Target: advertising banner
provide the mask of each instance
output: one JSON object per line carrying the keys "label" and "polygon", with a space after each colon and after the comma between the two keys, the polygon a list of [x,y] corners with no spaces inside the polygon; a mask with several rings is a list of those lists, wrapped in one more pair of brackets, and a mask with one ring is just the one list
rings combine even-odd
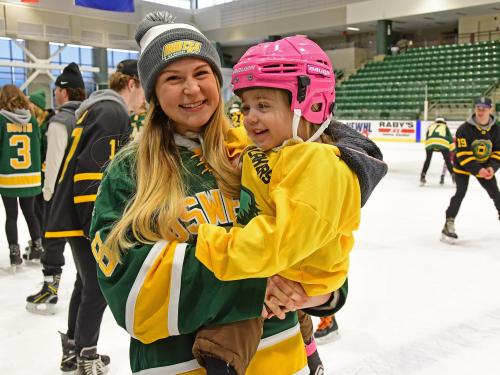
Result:
{"label": "advertising banner", "polygon": [[339,121],[344,123],[373,140],[378,141],[412,142],[417,142],[417,134],[420,130],[420,122],[403,120],[356,120],[342,119],[337,121]]}

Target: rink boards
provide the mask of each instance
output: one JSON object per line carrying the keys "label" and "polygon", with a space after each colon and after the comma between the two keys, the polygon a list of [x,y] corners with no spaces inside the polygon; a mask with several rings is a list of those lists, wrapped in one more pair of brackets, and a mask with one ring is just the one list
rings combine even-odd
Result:
{"label": "rink boards", "polygon": [[[360,133],[375,141],[404,142],[409,142],[413,143],[425,140],[425,135],[427,128],[433,121],[424,121],[418,120],[414,121],[404,120],[360,120],[338,119],[338,121],[347,124]],[[456,130],[464,121],[448,121],[447,123],[453,135]]]}

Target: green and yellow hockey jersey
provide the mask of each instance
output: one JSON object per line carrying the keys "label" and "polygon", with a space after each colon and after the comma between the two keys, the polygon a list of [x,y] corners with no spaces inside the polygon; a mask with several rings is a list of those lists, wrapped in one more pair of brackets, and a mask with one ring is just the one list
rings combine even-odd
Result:
{"label": "green and yellow hockey jersey", "polygon": [[452,151],[454,148],[453,137],[450,130],[446,124],[441,122],[436,122],[431,124],[428,128],[426,135],[425,148],[435,151],[448,150]]}
{"label": "green and yellow hockey jersey", "polygon": [[[229,282],[220,281],[195,257],[196,235],[199,224],[210,223],[230,228],[235,221],[239,205],[238,200],[224,195],[218,188],[210,169],[203,163],[200,150],[179,147],[184,181],[187,188],[186,211],[172,230],[179,241],[162,241],[152,244],[139,243],[123,255],[120,263],[115,261],[108,248],[103,245],[111,228],[119,218],[136,191],[135,168],[135,151],[116,158],[105,172],[95,204],[91,230],[93,254],[98,264],[98,278],[102,291],[117,322],[131,335],[130,352],[130,363],[133,374],[206,374],[191,354],[196,331],[202,326],[220,324],[259,317],[262,309],[267,279],[255,278]],[[271,319],[265,322],[264,334],[256,354],[247,371],[248,375],[273,374],[277,375],[308,374],[307,360],[296,314],[290,312],[285,320]],[[234,153],[238,142],[233,139]]]}
{"label": "green and yellow hockey jersey", "polygon": [[3,110],[0,113],[0,195],[8,197],[26,197],[35,196],[41,193],[41,185],[42,181],[41,172],[41,147],[40,128],[35,119],[27,110],[14,113]]}
{"label": "green and yellow hockey jersey", "polygon": [[130,116],[131,126],[131,132],[130,136],[131,140],[135,140],[138,139],[144,125],[145,118],[146,116],[146,112],[136,114],[134,113]]}
{"label": "green and yellow hockey jersey", "polygon": [[323,295],[340,288],[347,278],[350,251],[354,243],[353,232],[358,228],[360,220],[361,198],[360,187],[357,176],[340,157],[340,151],[336,146],[312,142],[302,142],[266,152],[255,146],[249,147],[243,155],[242,184],[238,222],[239,226],[227,231],[217,226],[204,224],[199,226],[196,257],[221,280],[235,280],[250,277],[269,277],[276,274],[301,283],[308,295]]}

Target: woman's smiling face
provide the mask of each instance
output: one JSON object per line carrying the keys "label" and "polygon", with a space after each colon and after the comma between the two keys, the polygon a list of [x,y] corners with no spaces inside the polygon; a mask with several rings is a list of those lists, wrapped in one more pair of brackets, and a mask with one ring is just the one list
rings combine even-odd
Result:
{"label": "woman's smiling face", "polygon": [[220,99],[219,86],[215,76],[209,64],[203,60],[195,58],[183,58],[170,64],[161,72],[156,81],[155,91],[158,102],[165,114],[169,117],[177,132],[183,134],[187,132],[200,132],[210,119],[217,107]]}

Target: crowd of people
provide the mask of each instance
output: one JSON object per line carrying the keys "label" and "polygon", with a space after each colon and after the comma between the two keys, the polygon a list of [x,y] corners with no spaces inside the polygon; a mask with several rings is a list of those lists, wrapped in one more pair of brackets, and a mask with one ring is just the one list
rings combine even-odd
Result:
{"label": "crowd of people", "polygon": [[[303,35],[252,46],[233,68],[232,85],[239,102],[226,111],[221,94],[222,72],[218,53],[210,41],[194,26],[176,22],[168,11],[148,14],[138,25],[135,37],[141,53],[139,59],[119,62],[107,88],[87,94],[78,64],[70,63],[56,79],[54,92],[55,110],[47,109],[44,91],[27,96],[12,84],[2,87],[0,94],[0,190],[6,213],[6,230],[11,265],[14,269],[29,261],[41,261],[43,281],[42,289],[26,298],[28,311],[39,314],[56,314],[66,243],[70,247],[77,273],[69,305],[67,331],[60,333],[63,354],[59,369],[81,375],[102,375],[112,360],[96,351],[104,308],[109,307],[116,321],[130,336],[130,366],[132,373],[179,374],[321,374],[325,371],[315,341],[324,342],[335,337],[338,327],[334,314],[345,304],[348,290],[349,256],[360,220],[360,210],[388,169],[374,142],[334,119],[335,75],[325,51]],[[457,191],[447,211],[443,234],[453,238],[453,222],[466,190],[470,173],[476,176],[500,210],[499,195],[494,175],[500,162],[500,136],[495,118],[480,111],[492,106],[489,98],[480,98],[475,115],[457,131],[455,166],[450,161],[451,133],[441,117],[428,129],[427,156],[421,178],[423,184],[433,151],[441,151],[448,169],[456,181]],[[22,255],[17,232],[18,203],[27,221],[31,238]],[[311,315],[322,319],[315,333]]]}

